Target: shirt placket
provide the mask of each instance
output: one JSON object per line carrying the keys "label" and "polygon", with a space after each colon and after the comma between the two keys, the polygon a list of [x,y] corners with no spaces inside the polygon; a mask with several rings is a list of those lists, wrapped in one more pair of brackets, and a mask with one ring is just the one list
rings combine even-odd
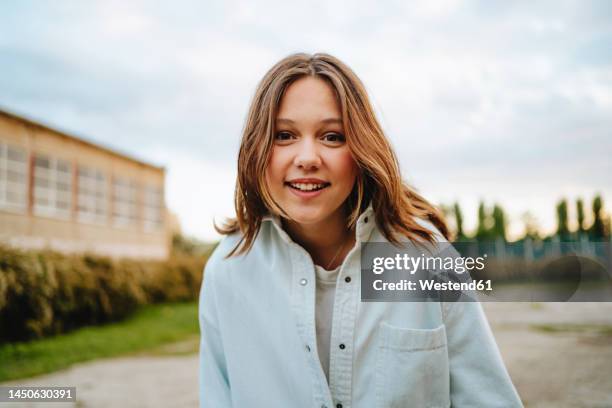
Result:
{"label": "shirt placket", "polygon": [[317,353],[315,318],[316,285],[314,265],[310,256],[305,249],[293,242],[277,223],[276,227],[283,241],[288,245],[292,264],[291,297],[291,305],[299,335],[303,342],[311,375],[315,406],[322,408],[348,408],[352,406],[351,396],[353,368],[352,370],[354,336],[360,284],[360,253],[361,243],[369,237],[372,227],[367,225],[369,213],[361,215],[356,230],[357,241],[354,249],[350,251],[340,270],[338,277],[333,311],[330,350],[329,387]]}
{"label": "shirt placket", "polygon": [[354,336],[358,295],[355,291],[358,287],[350,273],[343,273],[347,271],[355,271],[359,268],[354,263],[354,254],[347,264],[341,269],[339,278],[337,282],[332,319],[329,377],[330,381],[330,390],[337,408],[346,408],[351,406],[351,396],[353,368]]}
{"label": "shirt placket", "polygon": [[292,309],[299,335],[303,342],[307,360],[311,375],[315,406],[322,408],[332,408],[332,398],[317,352],[317,347],[315,323],[315,296],[316,284],[314,272],[314,265],[308,253],[301,246],[289,241],[290,253],[293,267],[292,278],[292,293],[291,297]]}
{"label": "shirt placket", "polygon": [[352,404],[352,386],[354,351],[354,338],[358,306],[360,299],[359,293],[360,283],[360,258],[361,242],[369,238],[371,227],[368,223],[370,214],[366,213],[361,216],[356,229],[356,241],[355,248],[348,254],[345,264],[341,267],[337,283],[332,322],[329,377],[330,381],[330,390],[335,402],[335,408],[350,408]]}

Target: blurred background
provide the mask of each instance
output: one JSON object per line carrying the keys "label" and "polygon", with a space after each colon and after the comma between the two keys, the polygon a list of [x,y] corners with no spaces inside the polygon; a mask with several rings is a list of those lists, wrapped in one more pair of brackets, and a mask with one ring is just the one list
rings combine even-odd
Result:
{"label": "blurred background", "polygon": [[[612,3],[605,1],[500,2],[459,0],[370,3],[360,1],[295,3],[275,1],[82,2],[65,0],[60,2],[11,1],[0,4],[0,380],[7,384],[78,385],[81,406],[125,405],[131,388],[142,391],[134,406],[166,405],[178,390],[182,396],[176,405],[197,406],[197,297],[205,261],[219,238],[212,224],[232,215],[237,152],[247,109],[258,81],[276,61],[293,52],[329,52],[346,62],[365,83],[380,121],[398,156],[404,178],[445,212],[457,240],[491,242],[493,250],[533,257],[541,247],[553,252],[564,242],[579,243],[581,251],[609,264],[612,198]],[[612,406],[612,368],[602,362],[612,361],[612,309],[609,303],[547,303],[485,304],[501,352],[526,406]]]}

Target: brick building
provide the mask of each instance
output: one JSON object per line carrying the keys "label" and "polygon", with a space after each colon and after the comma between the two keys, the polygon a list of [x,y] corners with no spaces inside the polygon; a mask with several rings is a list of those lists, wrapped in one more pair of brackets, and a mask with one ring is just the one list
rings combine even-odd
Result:
{"label": "brick building", "polygon": [[0,242],[24,248],[49,248],[65,252],[90,252],[118,257],[130,257],[163,259],[168,256],[171,240],[164,200],[165,169],[142,161],[14,114],[0,110]]}

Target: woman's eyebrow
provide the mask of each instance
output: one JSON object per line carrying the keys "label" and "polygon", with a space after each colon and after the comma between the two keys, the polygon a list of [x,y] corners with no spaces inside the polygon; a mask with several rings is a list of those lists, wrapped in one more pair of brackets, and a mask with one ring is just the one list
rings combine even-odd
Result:
{"label": "woman's eyebrow", "polygon": [[[342,120],[339,118],[327,118],[322,120],[321,119],[320,123],[337,123],[342,124]],[[281,122],[293,124],[296,122],[292,120],[287,118],[277,118],[276,120],[277,122]]]}

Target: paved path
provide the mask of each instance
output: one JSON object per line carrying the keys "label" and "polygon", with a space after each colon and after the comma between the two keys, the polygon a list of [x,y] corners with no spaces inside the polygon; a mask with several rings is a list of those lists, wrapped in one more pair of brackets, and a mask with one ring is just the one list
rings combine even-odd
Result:
{"label": "paved path", "polygon": [[[526,407],[577,407],[612,407],[612,332],[600,333],[602,325],[612,328],[612,303],[551,303],[541,304],[519,303],[485,303],[484,306],[509,371]],[[161,357],[145,356],[102,360],[76,365],[69,369],[32,379],[11,382],[2,385],[71,385],[77,387],[78,402],[74,404],[0,404],[9,407],[131,407],[198,407],[197,372],[197,355]],[[547,330],[533,326],[547,324]]]}

